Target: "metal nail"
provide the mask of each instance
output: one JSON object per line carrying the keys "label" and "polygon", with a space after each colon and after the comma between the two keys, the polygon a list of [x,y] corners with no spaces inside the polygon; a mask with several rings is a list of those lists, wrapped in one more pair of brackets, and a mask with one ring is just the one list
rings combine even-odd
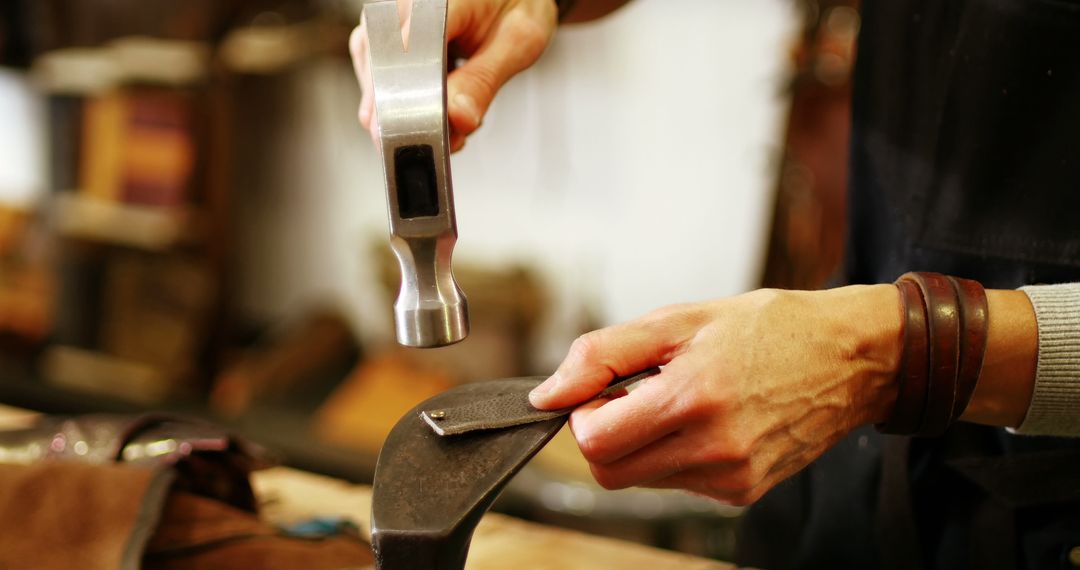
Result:
{"label": "metal nail", "polygon": [[434,410],[428,414],[431,418],[437,420],[443,420],[446,416],[446,412],[443,410]]}

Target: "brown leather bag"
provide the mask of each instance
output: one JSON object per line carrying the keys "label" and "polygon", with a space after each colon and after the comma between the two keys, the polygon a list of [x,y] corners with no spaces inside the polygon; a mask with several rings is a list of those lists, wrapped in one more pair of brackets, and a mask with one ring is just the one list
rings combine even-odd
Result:
{"label": "brown leather bag", "polygon": [[249,569],[304,568],[308,570],[362,567],[373,562],[370,547],[353,531],[315,539],[293,537],[258,519],[248,476],[251,470],[266,464],[257,449],[205,423],[157,416],[132,418],[94,416],[85,418],[58,420],[46,419],[34,429],[0,433],[0,569],[14,568],[57,569],[166,569],[191,568]]}

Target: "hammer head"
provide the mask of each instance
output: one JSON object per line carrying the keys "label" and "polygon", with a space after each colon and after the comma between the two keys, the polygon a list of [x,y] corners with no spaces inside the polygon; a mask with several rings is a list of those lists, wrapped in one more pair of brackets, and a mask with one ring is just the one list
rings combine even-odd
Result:
{"label": "hammer head", "polygon": [[367,3],[364,12],[369,38],[369,58],[378,124],[376,142],[382,156],[390,219],[391,244],[401,268],[401,287],[395,306],[397,339],[400,344],[416,347],[436,347],[462,341],[469,332],[467,302],[452,273],[451,260],[457,237],[449,157],[449,131],[446,109],[446,0],[414,0],[410,20],[409,50],[404,50],[396,0]]}

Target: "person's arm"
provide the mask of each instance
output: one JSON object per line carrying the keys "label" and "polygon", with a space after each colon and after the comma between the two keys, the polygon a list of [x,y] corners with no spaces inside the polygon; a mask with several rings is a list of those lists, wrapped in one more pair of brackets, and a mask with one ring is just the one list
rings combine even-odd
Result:
{"label": "person's arm", "polygon": [[[451,147],[455,152],[463,147],[467,136],[479,128],[496,94],[507,81],[536,62],[545,50],[555,33],[559,4],[554,0],[449,0],[447,18],[447,39],[453,46],[455,56],[465,57],[465,62],[447,77],[447,109],[451,130]],[[353,31],[350,41],[350,50],[362,93],[359,114],[360,123],[372,133],[378,132],[368,59],[366,26],[363,22]],[[577,0],[568,7],[565,21],[582,22],[600,17],[625,4],[628,0]],[[399,10],[406,43],[412,0],[399,0]]]}
{"label": "person's arm", "polygon": [[[901,301],[895,285],[850,286],[818,292],[762,290],[724,300],[665,308],[639,320],[589,333],[576,341],[557,373],[531,395],[532,404],[547,409],[571,406],[594,395],[614,377],[662,364],[662,372],[621,398],[587,403],[572,414],[571,427],[596,479],[605,487],[649,486],[682,488],[734,504],[751,503],[780,481],[797,472],[856,427],[884,422],[897,398],[896,374],[902,353]],[[1037,339],[1033,308],[1021,291],[988,291],[989,323],[987,351],[980,380],[963,419],[1005,426],[1019,426],[1032,395]]]}

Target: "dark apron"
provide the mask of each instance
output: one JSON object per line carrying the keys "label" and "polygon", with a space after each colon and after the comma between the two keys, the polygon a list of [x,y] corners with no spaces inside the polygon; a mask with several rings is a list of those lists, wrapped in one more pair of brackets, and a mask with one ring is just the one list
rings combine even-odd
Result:
{"label": "dark apron", "polygon": [[[887,283],[909,270],[936,271],[978,280],[992,288],[1014,288],[1024,284],[1080,281],[1080,0],[866,0],[855,76],[846,280],[851,283]],[[1080,546],[1080,439],[1013,436],[1001,429],[959,423],[940,439],[884,437],[867,427],[852,434],[800,474],[779,486],[747,512],[741,534],[739,562],[765,568],[1067,568],[1070,549]]]}

